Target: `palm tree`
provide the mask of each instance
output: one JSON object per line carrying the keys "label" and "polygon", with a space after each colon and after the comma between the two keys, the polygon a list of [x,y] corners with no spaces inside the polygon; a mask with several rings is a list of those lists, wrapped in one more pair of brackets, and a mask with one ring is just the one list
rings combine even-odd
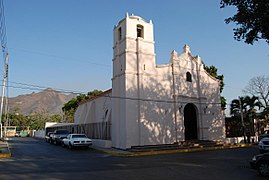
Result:
{"label": "palm tree", "polygon": [[240,121],[241,125],[244,139],[244,142],[246,142],[246,137],[245,124],[244,120],[246,115],[247,109],[247,102],[245,97],[239,97],[239,99],[236,99],[232,100],[230,107],[230,114],[234,116],[234,117],[237,116],[241,117],[241,123]]}
{"label": "palm tree", "polygon": [[[243,114],[247,112],[247,102],[245,98],[246,97],[239,97],[239,99],[236,99],[232,100],[230,107],[230,114],[234,116],[236,116],[240,114],[241,113],[241,109],[242,107]],[[241,108],[240,106],[241,103]]]}
{"label": "palm tree", "polygon": [[[244,140],[245,142],[245,137],[247,133],[248,141],[249,143],[250,141],[250,134],[254,133],[254,119],[256,116],[256,108],[260,108],[259,109],[263,106],[262,105],[259,101],[258,97],[254,96],[250,97],[248,96],[244,96],[246,97],[239,97],[239,99],[234,99],[231,104],[230,109],[230,114],[234,116],[241,116],[242,119],[241,120],[242,128],[244,136]],[[248,131],[247,132],[245,127],[248,127]]]}
{"label": "palm tree", "polygon": [[254,129],[254,120],[256,116],[256,112],[257,110],[256,108],[260,109],[263,106],[261,102],[260,102],[258,97],[254,96],[251,97],[247,96],[245,98],[247,106],[247,119],[249,127],[249,133],[253,134],[255,132]]}

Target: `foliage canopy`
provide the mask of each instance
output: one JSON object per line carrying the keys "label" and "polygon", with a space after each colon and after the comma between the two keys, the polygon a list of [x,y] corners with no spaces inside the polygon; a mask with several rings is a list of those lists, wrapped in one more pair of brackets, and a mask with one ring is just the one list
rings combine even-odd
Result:
{"label": "foliage canopy", "polygon": [[230,17],[224,20],[228,24],[232,22],[234,22],[238,27],[234,28],[234,38],[239,41],[244,39],[244,42],[248,44],[252,44],[256,41],[260,40],[261,39],[265,39],[268,44],[269,42],[269,1],[267,0],[221,0],[220,4],[222,9],[228,6],[233,6],[237,8],[237,13],[231,17]]}
{"label": "foliage canopy", "polygon": [[[212,66],[206,66],[204,63],[204,68],[206,71],[208,73],[213,77],[219,80],[220,80],[220,94],[223,90],[224,86],[224,76],[222,75],[218,75],[218,70],[215,66],[211,65]],[[224,110],[227,104],[226,100],[222,95],[221,98],[221,106]]]}

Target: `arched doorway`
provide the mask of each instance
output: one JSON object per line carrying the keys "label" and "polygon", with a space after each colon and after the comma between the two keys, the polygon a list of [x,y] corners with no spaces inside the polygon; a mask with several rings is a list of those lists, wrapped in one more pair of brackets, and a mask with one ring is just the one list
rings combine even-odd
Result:
{"label": "arched doorway", "polygon": [[185,140],[196,140],[198,139],[197,126],[197,114],[196,109],[194,105],[189,103],[189,104],[186,105],[184,109],[184,117],[185,135]]}

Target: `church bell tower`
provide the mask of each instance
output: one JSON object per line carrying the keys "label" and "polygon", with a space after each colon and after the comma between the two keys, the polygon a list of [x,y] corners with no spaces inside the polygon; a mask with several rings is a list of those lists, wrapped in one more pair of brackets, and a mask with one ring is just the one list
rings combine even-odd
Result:
{"label": "church bell tower", "polygon": [[142,18],[138,16],[126,14],[126,17],[119,22],[115,27],[113,33],[114,40],[113,43],[113,66],[112,89],[112,142],[113,142],[112,146],[120,148],[129,148],[130,140],[134,144],[140,145],[140,138],[133,139],[131,132],[139,131],[140,113],[140,104],[139,99],[141,99],[142,94],[141,94],[143,86],[143,76],[155,68],[155,53],[153,27],[152,21],[147,22]]}

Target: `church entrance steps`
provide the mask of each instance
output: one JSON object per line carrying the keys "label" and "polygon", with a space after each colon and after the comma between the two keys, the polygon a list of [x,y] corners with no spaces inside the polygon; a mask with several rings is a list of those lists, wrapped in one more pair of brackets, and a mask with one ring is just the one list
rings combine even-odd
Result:
{"label": "church entrance steps", "polygon": [[177,143],[171,144],[165,144],[153,145],[137,146],[133,146],[127,151],[134,152],[140,152],[155,151],[174,150],[181,149],[185,149],[202,148],[215,147],[219,147],[223,146],[228,145],[223,142],[210,141],[204,140],[189,140],[187,141],[181,141]]}

